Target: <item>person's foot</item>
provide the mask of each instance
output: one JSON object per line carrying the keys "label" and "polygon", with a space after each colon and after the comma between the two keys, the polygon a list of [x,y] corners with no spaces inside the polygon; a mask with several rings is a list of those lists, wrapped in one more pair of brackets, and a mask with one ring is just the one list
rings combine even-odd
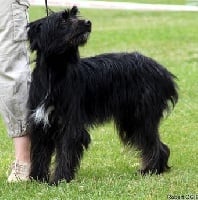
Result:
{"label": "person's foot", "polygon": [[30,163],[26,163],[19,161],[14,161],[11,168],[11,172],[9,176],[7,181],[10,183],[13,182],[27,181],[30,180],[29,173],[30,175]]}

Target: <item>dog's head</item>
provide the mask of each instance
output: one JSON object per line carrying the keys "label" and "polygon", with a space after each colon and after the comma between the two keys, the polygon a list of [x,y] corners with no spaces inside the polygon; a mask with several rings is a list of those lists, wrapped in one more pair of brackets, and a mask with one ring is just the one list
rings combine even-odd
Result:
{"label": "dog's head", "polygon": [[59,54],[63,53],[72,47],[77,47],[86,43],[89,35],[91,31],[91,22],[88,20],[79,19],[78,14],[78,10],[76,6],[75,6],[70,9],[60,12],[55,12],[51,14],[47,17],[31,22],[28,26],[28,37],[30,44],[30,49],[33,51],[38,51],[43,53],[47,55],[55,54]]}

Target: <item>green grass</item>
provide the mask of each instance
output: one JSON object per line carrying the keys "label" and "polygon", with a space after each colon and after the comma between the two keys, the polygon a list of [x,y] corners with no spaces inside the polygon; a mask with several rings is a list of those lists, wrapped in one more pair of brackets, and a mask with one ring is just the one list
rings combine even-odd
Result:
{"label": "green grass", "polygon": [[[146,3],[161,4],[185,4],[189,1],[191,0],[116,0],[114,1],[121,2],[131,2],[135,3],[133,2],[138,3]],[[109,1],[113,1],[111,0],[106,0]]]}
{"label": "green grass", "polygon": [[[65,199],[104,200],[109,199],[116,200],[130,200],[134,199],[147,200],[159,200],[168,199],[167,194],[181,195],[194,194],[198,192],[198,172],[197,145],[198,137],[197,135],[198,125],[198,44],[197,23],[196,18],[198,13],[148,12],[87,10],[83,9],[80,14],[91,20],[93,24],[93,32],[87,45],[81,49],[82,56],[89,56],[104,52],[132,51],[136,50],[154,58],[164,65],[173,73],[178,77],[178,81],[180,98],[178,103],[172,114],[162,121],[160,129],[162,140],[168,144],[171,150],[170,164],[172,168],[170,172],[159,176],[146,177],[142,177],[136,174],[139,164],[138,154],[134,151],[129,151],[123,148],[118,139],[112,123],[106,124],[95,129],[91,130],[92,142],[89,151],[85,153],[81,167],[74,181],[69,184],[61,183],[59,187],[50,187],[45,184],[33,183],[6,184],[6,173],[13,158],[12,142],[7,136],[2,121],[0,123],[0,132],[1,136],[0,145],[0,199],[5,200],[60,200]],[[31,20],[38,18],[45,15],[44,8],[32,7],[30,11]]]}

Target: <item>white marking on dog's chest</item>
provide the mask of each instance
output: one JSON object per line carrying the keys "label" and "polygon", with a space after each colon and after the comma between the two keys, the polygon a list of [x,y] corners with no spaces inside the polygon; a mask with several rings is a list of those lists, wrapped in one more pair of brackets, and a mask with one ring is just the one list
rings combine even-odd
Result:
{"label": "white marking on dog's chest", "polygon": [[43,103],[41,106],[37,107],[37,108],[32,115],[32,117],[34,121],[36,124],[43,123],[44,127],[48,126],[46,125],[50,126],[49,120],[49,116],[51,113],[55,108],[53,105],[49,106],[46,110],[45,107],[45,106]]}

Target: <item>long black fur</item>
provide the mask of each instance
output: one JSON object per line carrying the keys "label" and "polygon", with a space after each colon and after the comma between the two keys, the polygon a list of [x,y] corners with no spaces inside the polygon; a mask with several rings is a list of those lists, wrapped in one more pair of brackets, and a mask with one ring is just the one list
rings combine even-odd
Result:
{"label": "long black fur", "polygon": [[84,149],[87,149],[91,140],[88,132],[89,128],[97,124],[113,119],[116,125],[120,139],[125,145],[134,146],[141,152],[142,162],[142,173],[153,173],[160,174],[168,169],[168,160],[170,152],[168,146],[161,142],[158,131],[160,120],[163,116],[163,112],[169,108],[169,101],[174,106],[178,99],[177,88],[173,78],[176,78],[161,65],[152,59],[137,52],[129,53],[109,53],[87,58],[80,58],[78,48],[87,42],[88,36],[91,31],[91,22],[78,17],[78,11],[76,6],[71,9],[61,12],[54,13],[47,17],[40,19],[29,24],[28,36],[31,50],[36,52],[36,66],[32,74],[32,81],[29,96],[28,106],[29,112],[27,117],[28,125],[31,141],[31,163],[32,163],[30,176],[34,179],[41,181],[49,181],[49,170],[52,154],[55,153],[55,160],[56,166],[51,182],[57,184],[61,180],[71,181],[74,177],[77,170],[80,164]]}

